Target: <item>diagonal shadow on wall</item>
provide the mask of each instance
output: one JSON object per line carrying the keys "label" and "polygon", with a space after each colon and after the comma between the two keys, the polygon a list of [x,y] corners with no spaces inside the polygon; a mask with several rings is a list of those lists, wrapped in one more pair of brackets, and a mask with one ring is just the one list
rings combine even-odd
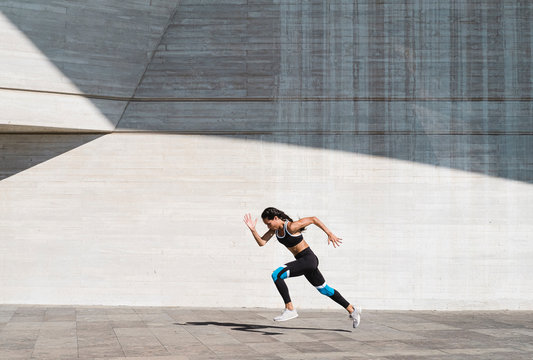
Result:
{"label": "diagonal shadow on wall", "polygon": [[[531,50],[533,5],[525,3],[504,6],[504,0],[480,7],[465,0],[434,9],[430,1],[413,4],[395,4],[343,1],[332,3],[317,2],[231,1],[214,4],[183,0],[169,22],[170,9],[178,4],[170,1],[157,11],[116,1],[99,7],[79,2],[58,2],[46,7],[35,1],[26,1],[27,6],[10,6],[2,10],[85,95],[124,102],[123,112],[111,119],[117,132],[142,131],[219,136],[266,141],[388,157],[533,183],[533,116],[531,55]],[[55,24],[58,12],[64,20],[63,41],[58,43],[40,29]],[[30,11],[38,11],[39,18],[28,20]]]}
{"label": "diagonal shadow on wall", "polygon": [[[533,182],[533,112],[531,59],[520,56],[531,51],[531,5],[518,4],[510,8],[499,2],[483,8],[463,0],[435,10],[428,1],[410,5],[344,1],[332,3],[310,2],[293,3],[205,6],[182,2],[137,90],[138,99],[130,104],[118,126],[118,130],[142,130],[226,136],[374,155],[440,166],[527,182]],[[515,45],[511,51],[506,46],[512,37]]]}
{"label": "diagonal shadow on wall", "polygon": [[74,149],[98,138],[102,136],[101,134],[61,134],[53,133],[45,134],[41,133],[33,134],[22,134],[0,134],[0,180],[2,180],[27,169],[54,158],[59,155]]}
{"label": "diagonal shadow on wall", "polygon": [[0,28],[6,39],[0,45],[5,61],[0,71],[0,106],[4,109],[0,116],[0,180],[55,157],[113,131],[135,90],[177,6],[177,0],[130,4],[111,0],[104,5],[79,1],[59,1],[52,3],[35,0],[27,1],[5,2],[1,4]]}

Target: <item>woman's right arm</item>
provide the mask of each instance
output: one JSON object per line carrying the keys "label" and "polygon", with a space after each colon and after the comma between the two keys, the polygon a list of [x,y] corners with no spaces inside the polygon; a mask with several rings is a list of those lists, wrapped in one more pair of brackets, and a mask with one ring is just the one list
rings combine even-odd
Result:
{"label": "woman's right arm", "polygon": [[251,214],[245,214],[244,219],[245,224],[246,224],[252,233],[253,236],[259,246],[264,246],[270,239],[274,234],[275,232],[274,230],[270,230],[268,231],[261,237],[258,233],[255,228],[256,222],[257,224],[257,219],[253,220],[252,219]]}

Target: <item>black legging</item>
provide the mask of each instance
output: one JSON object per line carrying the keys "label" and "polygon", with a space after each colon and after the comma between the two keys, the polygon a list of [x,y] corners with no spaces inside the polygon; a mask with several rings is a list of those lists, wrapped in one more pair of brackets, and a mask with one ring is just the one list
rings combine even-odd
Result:
{"label": "black legging", "polygon": [[309,282],[321,293],[329,297],[344,308],[346,308],[350,305],[341,295],[338,291],[332,288],[327,285],[323,276],[319,270],[318,267],[319,262],[317,257],[309,247],[308,247],[295,256],[296,260],[288,263],[284,267],[280,267],[272,273],[272,278],[285,303],[286,304],[291,302],[289,291],[284,280],[289,277],[295,277],[304,275]]}

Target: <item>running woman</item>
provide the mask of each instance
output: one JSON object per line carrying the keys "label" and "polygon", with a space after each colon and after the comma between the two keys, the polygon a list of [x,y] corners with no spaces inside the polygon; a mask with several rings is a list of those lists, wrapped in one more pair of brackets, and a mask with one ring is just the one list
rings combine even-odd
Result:
{"label": "running woman", "polygon": [[261,237],[256,230],[257,219],[253,220],[251,214],[247,214],[243,217],[245,223],[251,231],[258,245],[262,247],[275,235],[278,241],[287,247],[294,256],[296,260],[288,263],[276,269],[272,274],[272,278],[285,304],[285,308],[281,315],[273,319],[277,321],[285,321],[296,318],[298,314],[293,305],[285,282],[286,278],[304,275],[309,282],[322,294],[327,296],[347,310],[355,328],[360,324],[361,309],[347,302],[338,291],[327,285],[325,280],[318,268],[319,261],[301,234],[305,227],[312,224],[317,226],[325,232],[328,237],[328,246],[330,242],[335,248],[343,242],[337,237],[316,217],[306,217],[294,222],[285,212],[272,207],[264,209],[261,217],[269,230]]}

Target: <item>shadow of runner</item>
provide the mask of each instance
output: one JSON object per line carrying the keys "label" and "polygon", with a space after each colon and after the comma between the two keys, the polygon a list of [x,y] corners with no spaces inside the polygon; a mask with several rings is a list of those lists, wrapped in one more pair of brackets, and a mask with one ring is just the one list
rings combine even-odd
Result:
{"label": "shadow of runner", "polygon": [[286,327],[265,325],[249,324],[245,324],[225,322],[220,322],[211,321],[207,322],[188,322],[183,324],[179,323],[174,323],[175,325],[190,326],[206,326],[210,325],[226,327],[231,327],[231,330],[249,332],[261,333],[264,335],[283,335],[283,333],[277,332],[264,331],[263,329],[278,329],[297,330],[320,331],[345,332],[351,333],[351,331],[343,329],[332,329],[316,328],[294,327]]}

